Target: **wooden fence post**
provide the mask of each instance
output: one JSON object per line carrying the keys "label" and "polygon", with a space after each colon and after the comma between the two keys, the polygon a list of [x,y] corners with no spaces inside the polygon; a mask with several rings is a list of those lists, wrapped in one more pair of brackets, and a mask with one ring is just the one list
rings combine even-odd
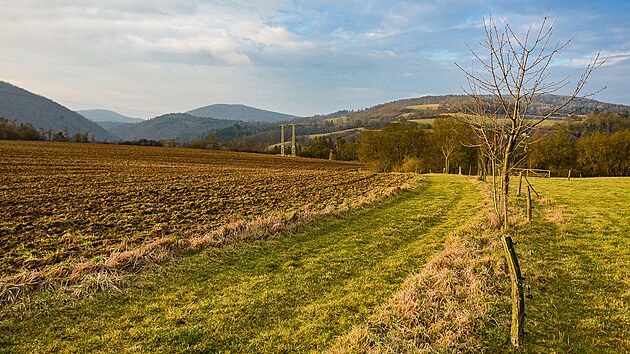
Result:
{"label": "wooden fence post", "polygon": [[523,280],[512,240],[510,236],[502,236],[502,241],[508,265],[508,269],[510,274],[511,284],[512,312],[511,310],[511,342],[513,346],[521,347],[523,340],[523,330],[525,311],[523,287]]}
{"label": "wooden fence post", "polygon": [[519,179],[517,191],[517,197],[520,197],[521,193],[522,179],[523,175],[522,172],[523,171],[519,172]]}
{"label": "wooden fence post", "polygon": [[571,171],[569,168],[568,173],[568,177],[567,178],[569,182],[571,179]]}

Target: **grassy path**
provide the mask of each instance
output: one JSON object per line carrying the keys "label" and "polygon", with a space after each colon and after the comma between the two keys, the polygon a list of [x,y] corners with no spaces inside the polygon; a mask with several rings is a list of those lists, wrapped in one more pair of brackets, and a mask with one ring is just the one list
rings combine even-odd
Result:
{"label": "grassy path", "polygon": [[406,193],[370,208],[348,214],[338,219],[329,218],[301,228],[291,235],[216,249],[210,249],[183,257],[148,274],[123,294],[105,294],[72,308],[57,309],[42,317],[11,321],[0,324],[0,348],[10,352],[94,351],[187,352],[292,352],[319,351],[328,347],[335,337],[345,333],[355,324],[364,320],[377,305],[385,301],[411,272],[420,268],[432,254],[441,248],[444,237],[475,213],[480,197],[475,187],[460,176],[433,176],[423,180],[414,192]]}

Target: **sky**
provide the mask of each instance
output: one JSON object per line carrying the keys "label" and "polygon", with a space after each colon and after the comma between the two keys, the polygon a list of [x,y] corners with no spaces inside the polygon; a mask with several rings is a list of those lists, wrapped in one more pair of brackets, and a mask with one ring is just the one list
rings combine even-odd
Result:
{"label": "sky", "polygon": [[593,73],[586,88],[591,91],[607,88],[593,98],[606,102],[630,104],[630,1],[565,0],[499,1],[411,1],[407,0],[313,1],[214,0],[200,1],[82,0],[0,0],[0,79],[54,100],[72,109],[110,109],[132,117],[148,118],[171,112],[180,112],[215,103],[237,103],[299,116],[330,113],[342,109],[359,109],[390,101],[433,94],[461,94],[466,83],[465,76],[455,63],[467,68],[474,66],[471,49],[483,56],[484,22],[490,17],[506,21],[519,33],[547,16],[556,20],[553,41],[571,41],[556,57],[550,68],[551,78],[570,77],[574,84],[590,59],[600,52],[607,62]]}

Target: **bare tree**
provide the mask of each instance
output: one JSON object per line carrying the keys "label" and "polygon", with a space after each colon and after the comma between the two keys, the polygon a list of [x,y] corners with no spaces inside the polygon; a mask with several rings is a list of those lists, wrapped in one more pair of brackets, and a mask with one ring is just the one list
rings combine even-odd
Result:
{"label": "bare tree", "polygon": [[[481,45],[482,53],[471,50],[481,70],[459,68],[466,74],[469,88],[465,90],[472,102],[463,109],[460,118],[474,130],[478,146],[487,159],[492,175],[494,208],[501,227],[506,231],[509,227],[509,217],[508,204],[510,173],[525,157],[530,136],[534,129],[578,97],[589,97],[594,94],[581,94],[588,78],[595,69],[603,64],[599,54],[589,62],[585,70],[569,94],[551,104],[532,109],[544,95],[557,93],[571,83],[568,77],[555,82],[549,75],[553,58],[571,41],[552,43],[552,35],[555,23],[546,17],[540,24],[532,24],[524,34],[520,35],[503,19],[498,23],[491,17],[484,22],[485,40]],[[511,238],[506,235],[502,238],[508,262],[512,286],[512,325],[511,340],[513,345],[518,346],[522,344],[524,309],[523,302],[522,280]]]}
{"label": "bare tree", "polygon": [[444,158],[444,173],[449,174],[450,172],[451,158],[466,146],[464,144],[468,143],[468,127],[460,122],[450,118],[439,118],[434,121],[432,129],[433,139],[435,145]]}

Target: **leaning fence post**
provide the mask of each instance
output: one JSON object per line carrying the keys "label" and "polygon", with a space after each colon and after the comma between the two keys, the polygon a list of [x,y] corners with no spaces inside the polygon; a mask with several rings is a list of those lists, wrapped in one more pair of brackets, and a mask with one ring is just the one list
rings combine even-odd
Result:
{"label": "leaning fence post", "polygon": [[511,282],[511,288],[512,308],[511,315],[512,319],[511,326],[511,343],[515,346],[521,346],[523,341],[523,332],[525,312],[523,285],[523,280],[512,240],[510,236],[501,237],[508,265]]}

